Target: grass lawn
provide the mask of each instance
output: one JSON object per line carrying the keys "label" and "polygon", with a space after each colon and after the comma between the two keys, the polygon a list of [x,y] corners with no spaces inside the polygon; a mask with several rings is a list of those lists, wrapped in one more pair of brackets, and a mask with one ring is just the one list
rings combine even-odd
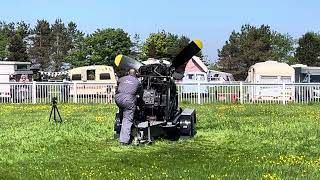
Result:
{"label": "grass lawn", "polygon": [[47,121],[50,109],[50,105],[8,105],[0,104],[0,179],[85,179],[89,178],[96,179],[201,179],[278,179],[320,179],[320,105],[201,105],[182,105],[196,108],[198,121],[197,127],[198,132],[194,139],[174,141],[159,140],[150,146],[137,146],[121,147],[113,138],[113,125],[116,106],[112,105],[58,105],[64,120],[62,124]]}

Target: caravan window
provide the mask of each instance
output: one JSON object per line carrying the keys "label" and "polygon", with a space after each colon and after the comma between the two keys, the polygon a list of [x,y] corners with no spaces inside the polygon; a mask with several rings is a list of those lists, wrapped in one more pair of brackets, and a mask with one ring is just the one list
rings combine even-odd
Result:
{"label": "caravan window", "polygon": [[281,78],[280,78],[282,83],[291,83],[291,77],[289,76],[281,76]]}
{"label": "caravan window", "polygon": [[202,74],[197,74],[197,76],[196,80],[204,81],[205,80],[205,76]]}
{"label": "caravan window", "polygon": [[188,74],[188,77],[187,75],[188,79],[193,80],[194,78],[194,74]]}
{"label": "caravan window", "polygon": [[28,69],[28,65],[24,64],[18,64],[17,66],[17,70],[27,70]]}
{"label": "caravan window", "polygon": [[87,80],[95,80],[95,70],[87,70]]}
{"label": "caravan window", "polygon": [[214,74],[210,76],[209,79],[211,81],[219,81],[219,74]]}
{"label": "caravan window", "polygon": [[261,76],[261,82],[264,83],[277,83],[277,78],[278,80],[277,76]]}
{"label": "caravan window", "polygon": [[111,79],[110,74],[111,73],[101,73],[100,76],[100,80],[110,80]]}
{"label": "caravan window", "polygon": [[320,75],[311,75],[310,78],[310,82],[315,83],[316,83],[320,82]]}
{"label": "caravan window", "polygon": [[81,80],[81,74],[73,74],[71,78],[73,80]]}

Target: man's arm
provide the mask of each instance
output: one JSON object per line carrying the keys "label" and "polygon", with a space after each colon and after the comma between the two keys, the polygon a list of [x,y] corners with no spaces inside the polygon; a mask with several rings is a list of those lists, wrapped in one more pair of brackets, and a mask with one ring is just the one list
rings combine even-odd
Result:
{"label": "man's arm", "polygon": [[141,83],[139,82],[138,86],[137,93],[141,98],[143,94],[143,88]]}
{"label": "man's arm", "polygon": [[118,90],[119,85],[121,80],[121,79],[122,78],[118,79],[117,84],[115,89],[115,93],[118,94],[119,93]]}
{"label": "man's arm", "polygon": [[139,81],[137,92],[136,91],[137,97],[137,108],[139,111],[141,107],[138,106],[142,106],[143,102],[143,88],[141,83]]}

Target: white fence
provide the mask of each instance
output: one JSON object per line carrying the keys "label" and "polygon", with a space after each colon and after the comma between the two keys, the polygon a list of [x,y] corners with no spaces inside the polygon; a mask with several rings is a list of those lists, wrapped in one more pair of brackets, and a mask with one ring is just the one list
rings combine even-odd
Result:
{"label": "white fence", "polygon": [[[177,83],[178,99],[181,102],[186,102],[198,104],[213,103],[279,103],[283,104],[294,103],[307,103],[320,102],[320,83],[311,83],[281,84],[251,84],[239,82],[235,83],[225,84],[201,83]],[[115,84],[97,83],[54,83],[32,82],[30,83],[0,83],[0,103],[50,103],[53,97],[57,97],[59,103],[114,103]]]}
{"label": "white fence", "polygon": [[57,97],[58,102],[65,103],[112,103],[115,91],[115,84],[97,83],[58,83],[52,82],[48,83],[38,82],[33,82],[31,83],[0,83],[0,102],[9,103],[51,103],[52,97]]}

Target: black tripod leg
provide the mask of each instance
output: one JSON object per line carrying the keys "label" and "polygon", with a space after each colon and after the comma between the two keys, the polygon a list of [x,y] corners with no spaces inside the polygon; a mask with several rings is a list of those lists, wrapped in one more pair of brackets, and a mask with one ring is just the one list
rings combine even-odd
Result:
{"label": "black tripod leg", "polygon": [[150,123],[148,120],[148,143],[151,143],[152,142],[151,137],[151,130]]}
{"label": "black tripod leg", "polygon": [[54,106],[54,121],[56,121],[56,106]]}
{"label": "black tripod leg", "polygon": [[58,113],[58,115],[60,119],[60,124],[62,121],[62,119],[59,112],[58,108],[56,108],[56,109]]}
{"label": "black tripod leg", "polygon": [[49,122],[51,119],[52,113],[54,109],[53,108],[52,106],[49,118]]}

